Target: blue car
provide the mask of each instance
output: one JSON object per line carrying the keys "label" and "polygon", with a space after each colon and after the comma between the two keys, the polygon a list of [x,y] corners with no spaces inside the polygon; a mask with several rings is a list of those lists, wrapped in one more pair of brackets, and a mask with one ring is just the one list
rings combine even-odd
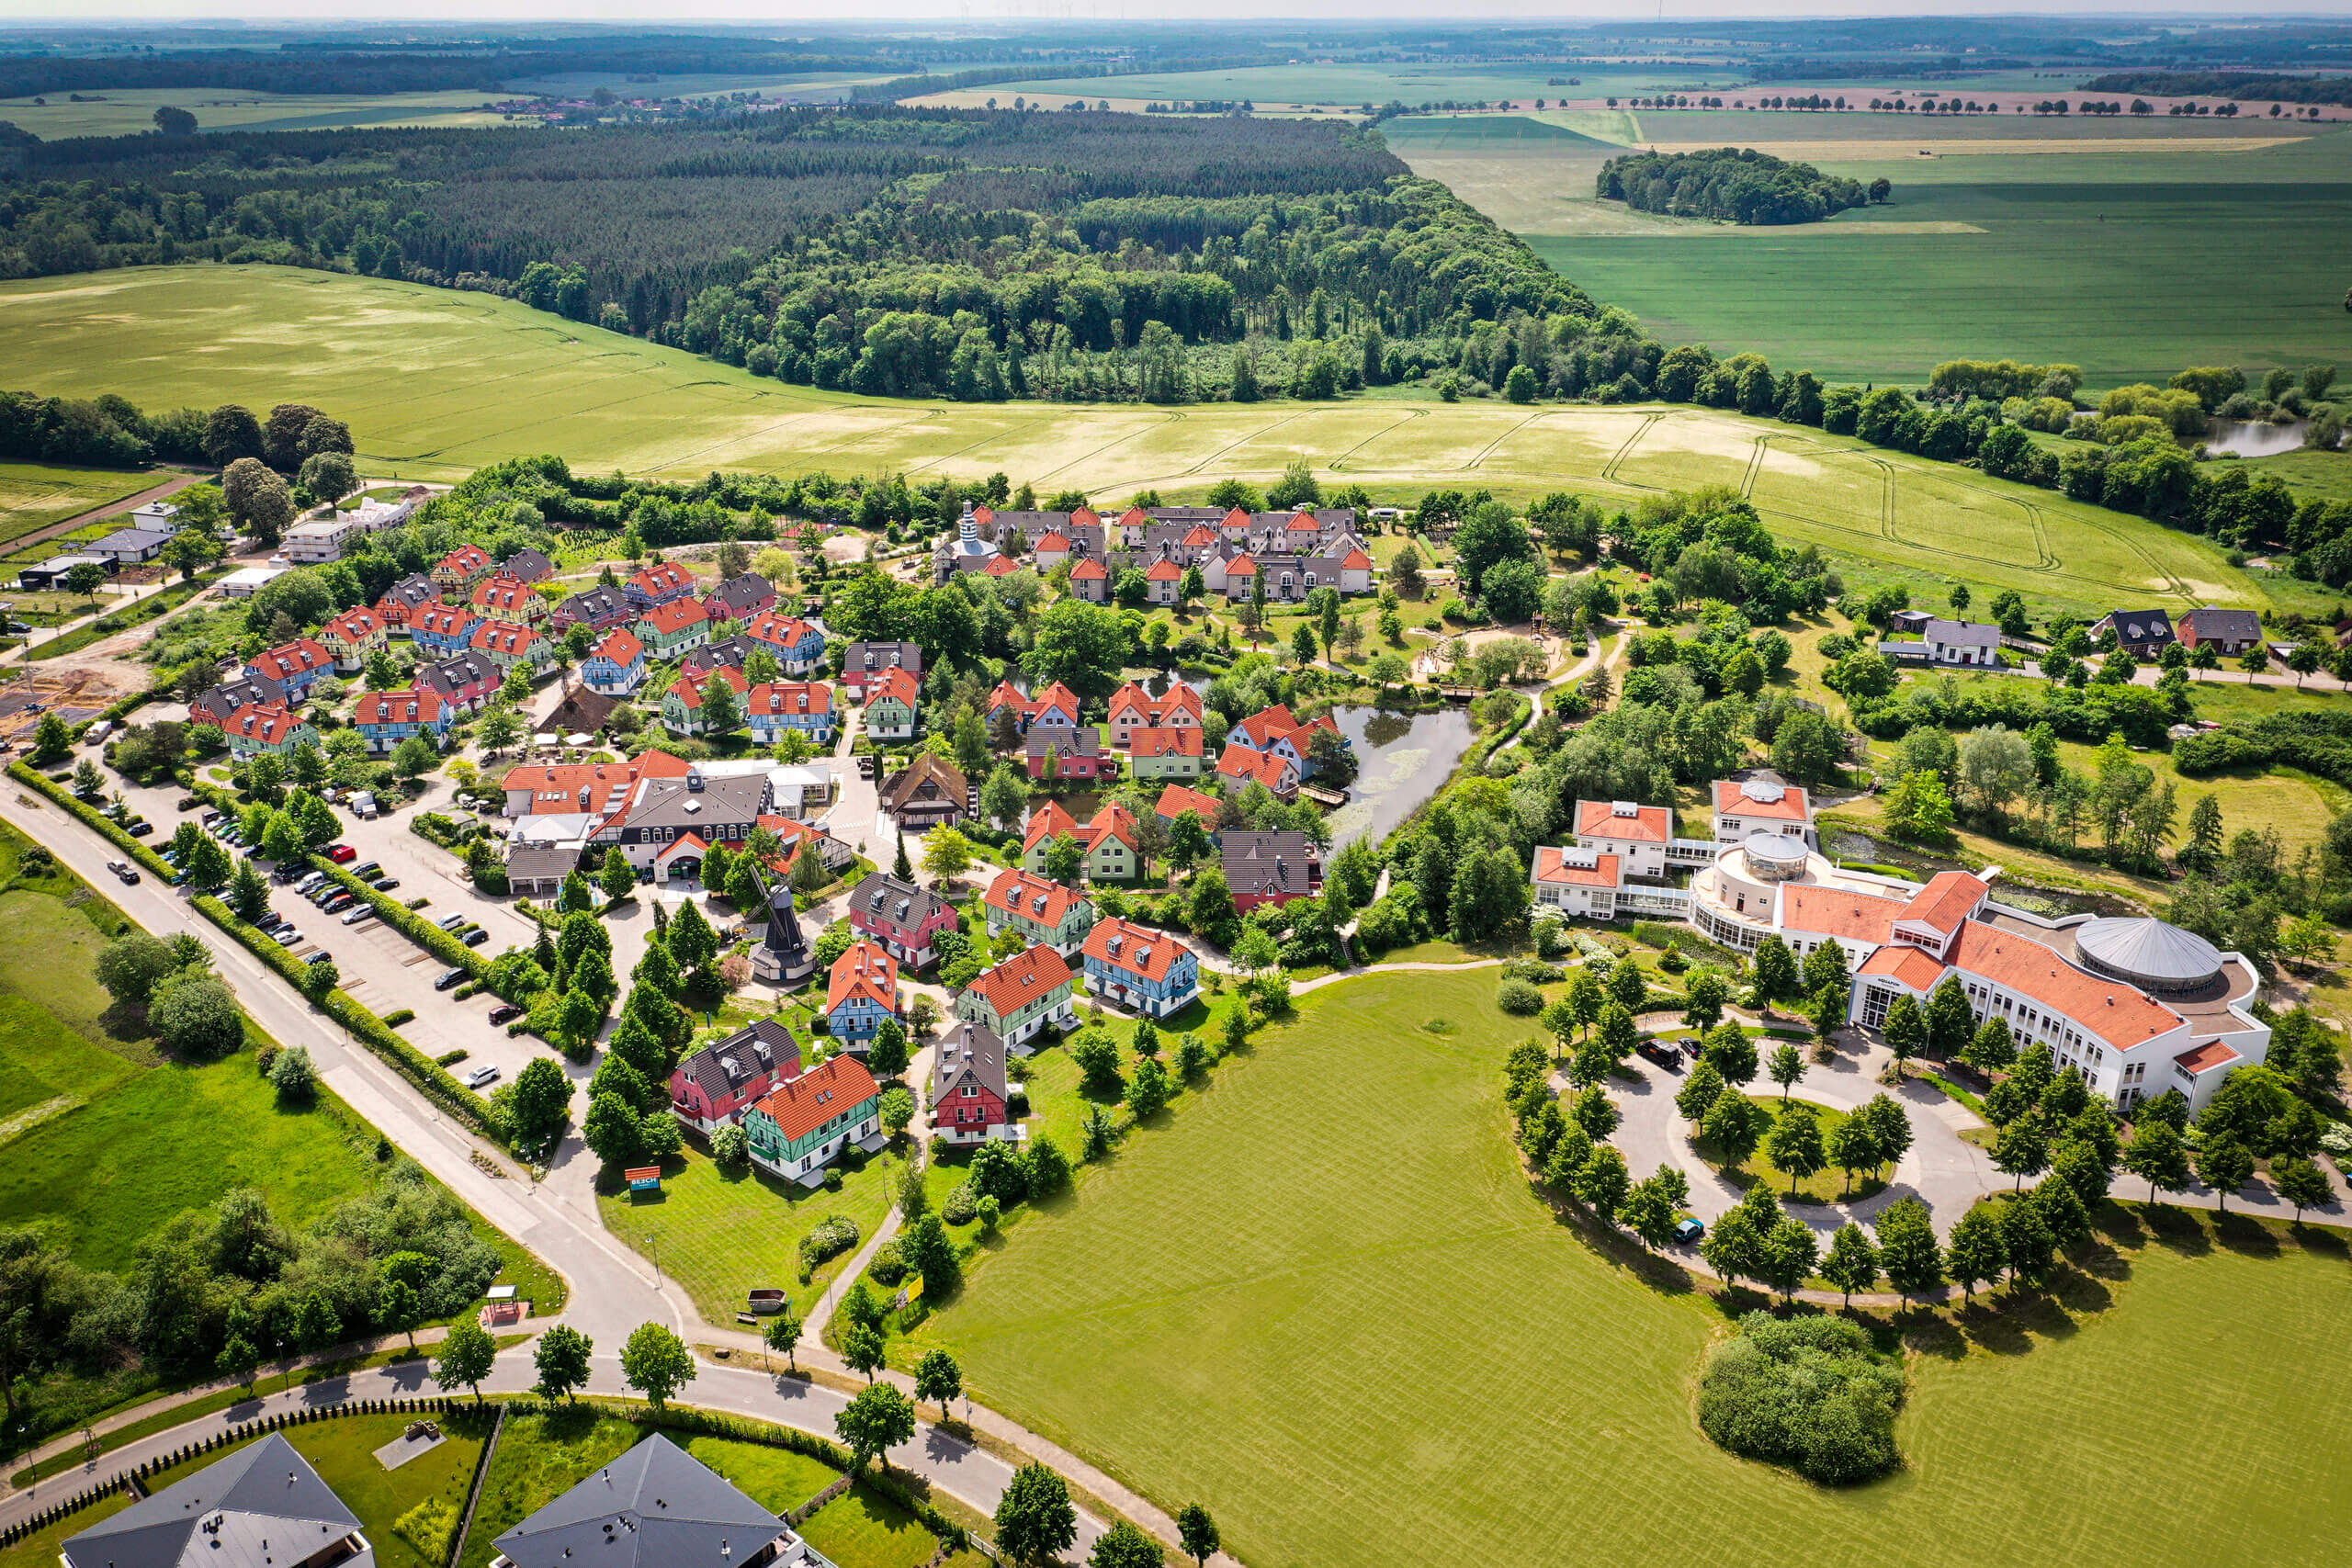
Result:
{"label": "blue car", "polygon": [[1676,1224],[1674,1234],[1677,1240],[1684,1244],[1696,1243],[1705,1235],[1705,1226],[1695,1218],[1685,1216]]}

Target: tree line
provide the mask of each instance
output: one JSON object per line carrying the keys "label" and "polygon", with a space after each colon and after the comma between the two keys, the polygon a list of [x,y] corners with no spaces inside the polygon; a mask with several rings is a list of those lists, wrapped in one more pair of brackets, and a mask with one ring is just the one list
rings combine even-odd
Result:
{"label": "tree line", "polygon": [[1595,179],[1600,198],[1623,200],[1637,210],[1714,219],[1743,224],[1778,225],[1815,221],[1845,210],[1888,199],[1892,185],[1883,177],[1865,185],[1850,178],[1826,175],[1809,164],[1791,163],[1756,150],[1725,148],[1698,153],[1634,153],[1608,160]]}
{"label": "tree line", "polygon": [[2216,97],[2340,106],[2352,105],[2352,76],[2306,76],[2229,71],[2152,71],[2117,73],[2101,75],[2083,85],[2086,91],[2153,95],[2176,97]]}

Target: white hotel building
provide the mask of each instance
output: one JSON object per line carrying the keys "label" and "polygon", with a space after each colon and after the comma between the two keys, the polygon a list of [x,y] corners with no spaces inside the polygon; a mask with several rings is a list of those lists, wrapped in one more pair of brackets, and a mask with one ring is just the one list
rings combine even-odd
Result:
{"label": "white hotel building", "polygon": [[1996,867],[1980,875],[1946,871],[1924,885],[1835,867],[1816,851],[1808,797],[1792,787],[1722,783],[1715,786],[1716,836],[1687,889],[1639,884],[1627,846],[1645,845],[1655,876],[1688,861],[1700,841],[1673,839],[1666,808],[1577,802],[1577,845],[1538,848],[1532,882],[1534,909],[1591,919],[1664,914],[1668,904],[1713,942],[1747,953],[1775,934],[1801,957],[1835,942],[1853,976],[1851,1021],[1876,1030],[1899,995],[1925,999],[1949,976],[1962,981],[1977,1019],[2003,1017],[2020,1043],[2046,1043],[2059,1066],[2078,1067],[2091,1089],[2122,1105],[2177,1088],[2199,1109],[2233,1068],[2265,1061],[2271,1030],[2251,1012],[2261,981],[2248,959],[2154,919],[2039,918],[1992,898]]}

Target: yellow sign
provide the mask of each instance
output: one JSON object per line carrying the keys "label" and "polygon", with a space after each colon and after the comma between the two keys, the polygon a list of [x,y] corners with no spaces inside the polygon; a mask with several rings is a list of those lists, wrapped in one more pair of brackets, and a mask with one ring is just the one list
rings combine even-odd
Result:
{"label": "yellow sign", "polygon": [[909,1303],[918,1300],[922,1296],[924,1281],[922,1276],[917,1275],[906,1286],[904,1294]]}

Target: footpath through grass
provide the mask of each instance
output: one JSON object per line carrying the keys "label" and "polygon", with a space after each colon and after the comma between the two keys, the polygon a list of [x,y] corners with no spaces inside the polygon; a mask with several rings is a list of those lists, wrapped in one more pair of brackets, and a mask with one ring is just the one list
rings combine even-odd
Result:
{"label": "footpath through grass", "polygon": [[[1494,1010],[1491,972],[1373,974],[1304,997],[1296,1023],[1264,1031],[1171,1127],[1083,1175],[1080,1201],[1038,1213],[974,1272],[965,1296],[915,1336],[954,1349],[978,1398],[1081,1453],[1169,1509],[1205,1499],[1244,1562],[1346,1564],[1556,1561],[1564,1540],[1606,1540],[1611,1562],[1640,1565],[1805,1561],[1962,1568],[2075,1563],[2098,1544],[2126,1540],[2145,1564],[2322,1564],[2352,1525],[2352,1500],[2325,1433],[2343,1420],[2352,1353],[2340,1330],[2345,1257],[2331,1239],[2301,1245],[2257,1226],[2139,1231],[2058,1309],[1981,1312],[1921,1361],[1901,1430],[1910,1469],[1860,1492],[1822,1492],[1719,1451],[1698,1431],[1689,1403],[1702,1352],[1724,1320],[1709,1296],[1648,1282],[1586,1247],[1528,1188],[1509,1146],[1498,1065],[1528,1026]],[[2149,1454],[2228,1454],[2228,1462],[2177,1464],[2157,1489],[2141,1483]]]}

